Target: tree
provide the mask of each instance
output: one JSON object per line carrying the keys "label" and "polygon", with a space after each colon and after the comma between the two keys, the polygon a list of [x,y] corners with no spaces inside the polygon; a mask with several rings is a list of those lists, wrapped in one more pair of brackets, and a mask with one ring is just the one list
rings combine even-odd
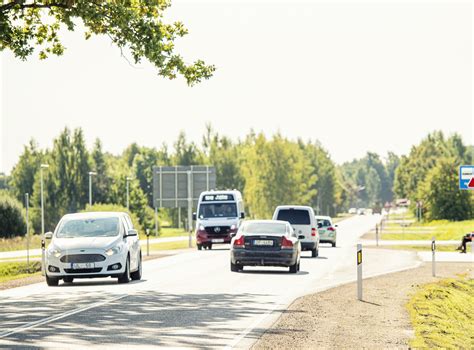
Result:
{"label": "tree", "polygon": [[43,155],[34,140],[31,140],[24,148],[23,152],[20,157],[12,172],[10,183],[14,195],[19,201],[23,201],[25,193],[29,193],[31,197],[33,194],[34,181],[36,173],[37,173],[41,163]]}
{"label": "tree", "polygon": [[240,169],[242,158],[241,160],[240,152],[242,147],[233,143],[228,137],[221,137],[218,133],[213,131],[210,125],[206,125],[206,133],[203,139],[203,152],[207,157],[208,161],[205,163],[216,167],[217,189],[236,189],[243,190],[244,186],[244,179],[241,173]]}
{"label": "tree", "polygon": [[[88,173],[91,169],[89,161],[89,154],[86,148],[83,133],[81,129],[74,130],[73,133],[66,127],[61,134],[54,141],[54,145],[52,151],[46,154],[45,161],[49,164],[49,168],[44,172],[44,196],[46,205],[45,208],[45,228],[52,230],[62,215],[66,213],[72,213],[84,208],[88,200]],[[39,214],[37,211],[40,207],[40,172],[38,171],[35,177],[35,183],[33,193],[33,202],[36,209],[33,223],[37,232],[39,229]]]}
{"label": "tree", "polygon": [[430,220],[446,219],[447,220],[461,220],[472,219],[474,215],[473,197],[470,191],[463,191],[458,189],[458,170],[459,164],[456,158],[444,158],[438,161],[437,165],[428,172],[427,178],[420,190],[418,196],[423,200],[426,217]]}
{"label": "tree", "polygon": [[259,218],[270,218],[276,206],[283,204],[307,205],[316,192],[312,187],[316,179],[313,169],[298,144],[289,141],[278,134],[274,136],[272,140],[267,141],[264,135],[260,134],[255,137],[249,138],[245,145],[242,168],[245,181],[244,194],[251,216]]}
{"label": "tree", "polygon": [[19,201],[4,190],[0,190],[0,238],[9,238],[26,234],[26,223],[25,218],[23,212],[23,207]]}
{"label": "tree", "polygon": [[92,187],[93,197],[93,202],[98,203],[104,203],[108,202],[108,192],[111,184],[111,180],[106,160],[102,148],[102,144],[99,138],[95,140],[94,146],[91,153],[91,160],[92,168],[97,174],[94,178]]}
{"label": "tree", "polygon": [[[471,159],[468,149],[463,143],[461,137],[456,134],[446,138],[442,131],[437,131],[430,134],[421,141],[419,145],[413,146],[408,156],[401,157],[400,164],[395,172],[394,187],[395,194],[400,198],[409,198],[412,203],[411,209],[415,211],[415,203],[427,196],[429,191],[425,187],[429,174],[435,174],[431,171],[437,167],[442,159],[449,159],[459,167],[459,165],[469,163]],[[456,217],[445,210],[435,211],[432,217],[440,218],[443,214],[448,216],[445,219]],[[442,176],[438,174],[436,177],[439,181],[449,181],[444,184],[445,188],[449,188],[451,180],[449,176]],[[438,169],[436,172],[446,174],[446,169],[442,170]],[[434,198],[431,198],[433,204]]]}
{"label": "tree", "polygon": [[36,46],[40,47],[39,58],[44,59],[51,55],[62,55],[65,49],[60,39],[61,27],[66,27],[69,31],[74,31],[80,19],[86,31],[84,38],[88,39],[92,35],[107,35],[114,44],[130,53],[136,64],[144,58],[154,64],[158,70],[158,74],[169,79],[173,79],[180,75],[184,77],[190,86],[211,77],[216,67],[206,65],[202,60],[198,60],[191,64],[187,64],[181,56],[175,52],[174,40],[187,34],[187,30],[181,22],[167,23],[163,21],[164,12],[170,6],[170,2],[163,0],[153,1],[145,0],[123,1],[83,0],[37,0],[33,1],[21,0],[1,1],[0,8],[0,50],[9,49],[18,57],[24,60],[34,52]]}

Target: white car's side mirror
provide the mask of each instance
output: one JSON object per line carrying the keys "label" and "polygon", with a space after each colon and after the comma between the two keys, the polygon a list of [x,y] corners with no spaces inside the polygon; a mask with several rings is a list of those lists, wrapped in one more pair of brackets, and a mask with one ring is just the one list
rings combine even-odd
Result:
{"label": "white car's side mirror", "polygon": [[53,235],[53,233],[51,232],[47,232],[46,234],[45,232],[44,238],[49,240],[52,239]]}

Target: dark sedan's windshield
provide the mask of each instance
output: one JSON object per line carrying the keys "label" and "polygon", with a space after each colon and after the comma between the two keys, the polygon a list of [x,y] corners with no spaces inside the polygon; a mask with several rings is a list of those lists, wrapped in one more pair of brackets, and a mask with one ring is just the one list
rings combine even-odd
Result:
{"label": "dark sedan's windshield", "polygon": [[60,227],[56,236],[56,237],[61,238],[93,237],[112,237],[119,234],[119,218],[115,217],[109,218],[101,218],[79,219],[71,219],[63,222]]}
{"label": "dark sedan's windshield", "polygon": [[199,210],[199,218],[211,218],[232,217],[237,217],[237,209],[235,203],[216,203],[212,204],[210,203],[208,204],[201,204]]}

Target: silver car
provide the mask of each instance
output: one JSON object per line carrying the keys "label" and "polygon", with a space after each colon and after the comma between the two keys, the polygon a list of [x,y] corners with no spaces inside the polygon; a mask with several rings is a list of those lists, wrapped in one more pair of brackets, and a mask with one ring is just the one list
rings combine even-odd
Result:
{"label": "silver car", "polygon": [[317,225],[321,243],[329,243],[334,247],[336,246],[337,236],[337,225],[333,225],[331,217],[327,216],[316,216]]}
{"label": "silver car", "polygon": [[88,213],[68,214],[61,219],[54,232],[48,232],[44,237],[51,240],[46,252],[45,263],[45,271],[46,281],[49,286],[57,286],[61,279],[67,283],[72,283],[75,278],[116,277],[119,283],[127,283],[131,280],[140,280],[142,276],[142,258],[138,235],[128,214],[117,212],[90,212]]}

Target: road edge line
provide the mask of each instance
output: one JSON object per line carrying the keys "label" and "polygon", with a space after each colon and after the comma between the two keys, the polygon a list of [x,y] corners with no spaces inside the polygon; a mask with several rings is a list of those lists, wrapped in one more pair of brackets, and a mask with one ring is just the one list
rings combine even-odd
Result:
{"label": "road edge line", "polygon": [[[269,316],[277,309],[278,305],[275,305],[273,308],[267,311],[263,314],[241,333],[230,342],[224,349],[229,350],[234,349],[239,343],[245,339],[248,334],[252,332],[255,328]],[[357,278],[353,278],[353,279],[333,285],[329,285],[323,286],[318,288],[314,291],[309,292],[296,297],[291,303],[286,306],[286,310],[298,299],[305,296],[319,293],[335,288],[351,283],[355,282]],[[417,268],[421,266],[424,262],[418,259],[413,265],[406,267],[395,269],[390,270],[386,272],[376,273],[368,275],[363,279],[368,279],[394,273],[400,272]],[[254,345],[267,330],[271,328],[278,319],[273,322],[271,326],[262,331],[257,339],[253,340],[249,347],[250,348]],[[282,312],[280,312],[280,316]]]}

